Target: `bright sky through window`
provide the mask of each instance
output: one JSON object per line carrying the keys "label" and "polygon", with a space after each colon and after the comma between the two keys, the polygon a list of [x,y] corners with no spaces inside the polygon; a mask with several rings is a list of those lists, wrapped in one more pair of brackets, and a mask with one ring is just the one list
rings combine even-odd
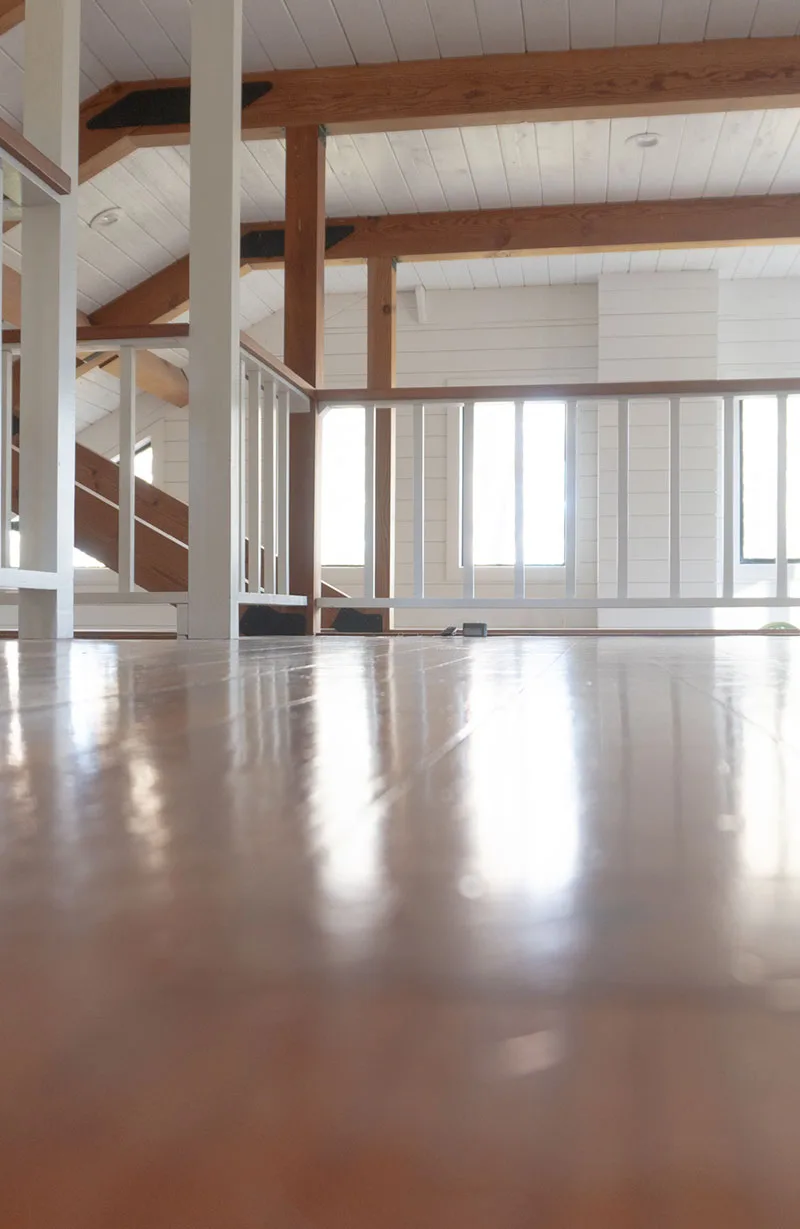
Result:
{"label": "bright sky through window", "polygon": [[365,413],[362,406],[334,406],[325,411],[321,422],[322,478],[321,505],[321,562],[327,566],[363,566],[365,558]]}
{"label": "bright sky through window", "polygon": [[[749,397],[742,400],[741,431],[742,520],[742,561],[775,561],[777,549],[777,399],[773,397]],[[787,551],[790,559],[800,559],[800,397],[794,396],[787,400]]]}

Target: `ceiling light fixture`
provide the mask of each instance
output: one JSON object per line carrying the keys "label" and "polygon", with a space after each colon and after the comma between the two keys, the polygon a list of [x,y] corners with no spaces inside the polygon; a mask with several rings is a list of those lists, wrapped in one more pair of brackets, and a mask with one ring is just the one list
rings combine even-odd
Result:
{"label": "ceiling light fixture", "polygon": [[627,144],[632,144],[641,149],[647,149],[656,147],[660,141],[660,134],[646,131],[629,136],[626,141]]}
{"label": "ceiling light fixture", "polygon": [[122,215],[122,210],[117,207],[113,207],[102,210],[98,213],[89,221],[89,228],[98,231],[106,230],[118,223]]}

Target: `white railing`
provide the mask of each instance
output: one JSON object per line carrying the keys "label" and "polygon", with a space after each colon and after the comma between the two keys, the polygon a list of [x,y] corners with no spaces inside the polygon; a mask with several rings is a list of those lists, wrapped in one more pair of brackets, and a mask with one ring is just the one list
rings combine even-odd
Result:
{"label": "white railing", "polygon": [[[308,598],[291,594],[289,576],[289,492],[290,418],[295,390],[290,382],[258,353],[257,348],[249,346],[242,349],[239,486],[240,496],[240,605],[306,606]],[[311,405],[297,407],[309,410]]]}
{"label": "white railing", "polygon": [[[793,568],[788,554],[787,399],[800,391],[800,381],[766,381],[731,383],[629,386],[587,385],[554,387],[386,390],[359,395],[358,390],[323,391],[318,394],[319,410],[338,404],[363,405],[366,418],[365,549],[363,596],[318,598],[320,607],[468,610],[554,609],[607,610],[766,608],[800,607],[800,582],[793,591]],[[538,581],[545,568],[533,566],[525,559],[524,415],[528,407],[560,399],[565,408],[564,556],[561,565],[547,567],[546,594]],[[776,554],[770,581],[754,584],[741,559],[739,417],[743,398],[764,395],[777,399],[777,462],[775,474]],[[374,407],[390,405],[410,411],[411,465],[411,561],[395,571],[392,597],[375,597]],[[504,568],[480,566],[475,557],[475,403],[514,403],[514,564]],[[426,562],[426,415],[432,406],[445,407],[459,421],[458,501],[448,491],[448,537],[454,532],[452,507],[458,506],[459,566],[435,572]],[[715,435],[713,490],[706,492],[716,502],[703,558],[708,557],[707,575],[700,577],[683,529],[688,478],[686,405],[691,402],[711,407],[707,426]],[[665,463],[654,490],[664,497],[657,538],[658,575],[644,579],[640,556],[641,513],[632,511],[632,500],[643,492],[630,435],[644,402],[662,406]],[[579,494],[580,440],[589,417],[591,432],[601,415],[602,427],[614,441],[596,449],[597,483],[593,492],[593,551],[579,537]]]}
{"label": "white railing", "polygon": [[[21,220],[22,206],[47,206],[58,210],[63,199],[70,194],[72,186],[68,176],[20,135],[0,120],[0,214],[14,221]],[[27,590],[40,591],[57,589],[58,573],[12,566],[11,557],[12,503],[14,458],[12,446],[13,430],[13,353],[4,349],[0,371],[0,592]],[[48,267],[41,270],[41,279],[48,294],[52,295],[53,269]],[[0,302],[3,302],[3,264],[0,258]],[[6,211],[6,198],[11,203]]]}

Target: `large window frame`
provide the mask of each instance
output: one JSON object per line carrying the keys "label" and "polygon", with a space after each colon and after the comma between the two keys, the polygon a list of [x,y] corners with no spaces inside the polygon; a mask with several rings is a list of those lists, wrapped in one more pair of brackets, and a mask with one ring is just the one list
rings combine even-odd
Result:
{"label": "large window frame", "polygon": [[[446,485],[447,489],[446,535],[446,580],[451,583],[462,583],[464,575],[462,548],[463,543],[463,407],[459,402],[447,405],[447,453]],[[567,503],[569,496],[567,485],[567,461],[568,433],[565,414],[565,437],[564,441],[565,471],[564,506],[565,530],[564,544],[565,558],[562,563],[525,563],[526,583],[531,586],[563,583],[566,571],[567,529]],[[476,580],[482,587],[507,586],[514,572],[515,563],[483,564],[476,562],[475,569]],[[532,402],[536,399],[530,397],[525,399]],[[552,398],[560,403],[563,398]]]}
{"label": "large window frame", "polygon": [[[738,565],[744,569],[773,568],[777,565],[777,554],[772,556],[750,556],[745,554],[745,542],[746,538],[745,525],[745,497],[744,474],[745,437],[744,408],[747,397],[738,397],[736,406],[737,418],[736,443],[737,459],[736,472],[738,531]],[[800,565],[800,556],[790,555],[787,561],[789,565]],[[774,399],[777,407],[777,395],[767,394],[763,396]],[[800,404],[795,412],[800,413]]]}

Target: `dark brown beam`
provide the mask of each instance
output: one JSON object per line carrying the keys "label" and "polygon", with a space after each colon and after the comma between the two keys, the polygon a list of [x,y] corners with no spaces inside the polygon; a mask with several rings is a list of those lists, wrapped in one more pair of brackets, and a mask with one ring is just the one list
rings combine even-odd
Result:
{"label": "dark brown beam", "polygon": [[[313,388],[321,384],[324,352],[324,319],[325,137],[317,126],[288,130],[286,148],[286,197],[284,362]],[[292,414],[290,424],[290,592],[308,597],[307,630],[312,634],[320,629],[319,613],[314,606],[320,583],[319,538],[319,433],[316,413]]]}
{"label": "dark brown beam", "polygon": [[15,129],[4,120],[0,119],[0,154],[7,154],[23,167],[36,176],[54,192],[59,195],[68,195],[71,190],[71,180],[69,175]]}
{"label": "dark brown beam", "polygon": [[[375,452],[375,591],[377,597],[393,597],[395,542],[395,409],[392,405],[376,407]],[[396,313],[397,309],[396,264],[392,257],[376,256],[368,260],[367,333],[367,382],[373,387],[393,387],[396,383]],[[391,629],[391,610],[382,611],[385,631]]]}
{"label": "dark brown beam", "polygon": [[[800,102],[800,40],[790,38],[744,39],[461,58],[297,70],[246,75],[245,86],[269,88],[253,101],[244,100],[242,122],[245,140],[281,136],[286,128],[322,125],[333,133],[534,120],[565,120],[626,115],[640,116],[797,106]],[[188,82],[187,78],[113,85],[83,104],[81,179],[85,179],[139,145],[171,145],[188,141]],[[168,88],[171,113],[165,117],[157,96]]]}

